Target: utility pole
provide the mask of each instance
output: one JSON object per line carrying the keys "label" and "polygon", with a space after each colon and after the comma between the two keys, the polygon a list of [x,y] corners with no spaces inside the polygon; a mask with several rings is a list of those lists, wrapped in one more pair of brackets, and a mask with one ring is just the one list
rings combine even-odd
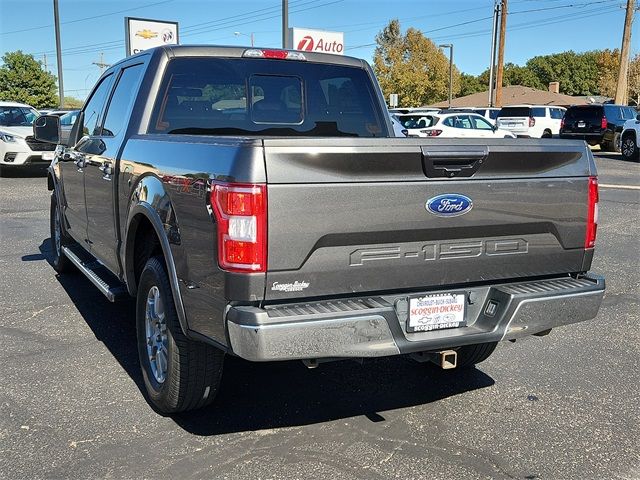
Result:
{"label": "utility pole", "polygon": [[496,85],[495,104],[498,108],[502,106],[502,92],[503,80],[504,58],[507,14],[507,0],[501,0],[500,17],[500,34],[498,52],[498,61],[496,79]]}
{"label": "utility pole", "polygon": [[44,70],[48,72],[47,56],[45,52],[43,55],[43,62]]}
{"label": "utility pole", "polygon": [[284,49],[288,48],[288,0],[282,0],[282,48]]}
{"label": "utility pole", "polygon": [[55,29],[56,45],[57,65],[59,97],[59,104],[60,108],[64,108],[64,93],[63,78],[62,57],[60,35],[60,27],[58,5],[58,0],[53,0],[54,10],[54,21]]}
{"label": "utility pole", "polygon": [[615,104],[627,105],[628,101],[627,93],[628,87],[629,48],[630,43],[635,0],[627,0],[627,4],[621,51],[620,58],[618,79],[615,97]]}
{"label": "utility pole", "polygon": [[450,109],[452,105],[452,92],[453,70],[453,44],[442,44],[437,47],[444,48],[449,48],[449,79],[448,102],[448,108]]}
{"label": "utility pole", "polygon": [[489,92],[488,105],[493,108],[494,104],[494,83],[495,61],[496,50],[498,17],[499,7],[498,0],[495,1],[494,8],[493,18],[492,39],[491,48],[490,63],[489,88]]}
{"label": "utility pole", "polygon": [[98,62],[92,62],[92,64],[97,65],[100,69],[101,76],[102,74],[106,68],[110,67],[110,64],[108,64],[104,63],[103,59],[103,55],[104,55],[101,51],[100,56],[100,61]]}

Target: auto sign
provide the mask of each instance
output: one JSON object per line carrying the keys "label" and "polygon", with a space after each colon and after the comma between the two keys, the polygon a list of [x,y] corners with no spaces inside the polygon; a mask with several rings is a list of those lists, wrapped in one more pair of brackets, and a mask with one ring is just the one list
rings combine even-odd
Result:
{"label": "auto sign", "polygon": [[473,205],[472,200],[467,196],[459,194],[443,194],[431,198],[427,200],[425,207],[427,211],[435,215],[445,217],[450,217],[462,215],[467,213],[472,209]]}

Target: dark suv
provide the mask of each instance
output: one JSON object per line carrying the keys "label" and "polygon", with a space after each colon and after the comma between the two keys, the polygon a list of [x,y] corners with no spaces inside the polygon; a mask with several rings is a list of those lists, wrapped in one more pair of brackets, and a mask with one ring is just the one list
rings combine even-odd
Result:
{"label": "dark suv", "polygon": [[602,150],[620,152],[620,138],[625,121],[636,117],[636,112],[633,107],[611,104],[595,105],[573,106],[568,108],[563,119],[560,131],[560,138],[573,139],[583,139],[591,146],[599,144]]}

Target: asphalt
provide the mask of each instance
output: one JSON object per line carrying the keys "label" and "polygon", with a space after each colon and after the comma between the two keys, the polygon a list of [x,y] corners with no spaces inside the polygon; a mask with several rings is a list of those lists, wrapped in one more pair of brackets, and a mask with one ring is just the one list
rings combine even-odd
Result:
{"label": "asphalt", "polygon": [[49,198],[44,178],[1,178],[0,187],[0,479],[83,478],[362,479],[640,479],[640,417],[639,413],[640,357],[640,190],[619,187],[640,185],[640,164],[625,163],[617,154],[598,158],[601,184],[615,185],[601,189],[598,245],[593,270],[607,275],[608,288],[601,312],[595,320],[553,331],[549,336],[500,345],[492,357],[471,371],[452,372],[398,358],[324,364],[311,371],[298,362],[253,364],[229,357],[226,363],[221,393],[211,408],[170,418],[157,415],[145,401],[135,348],[132,302],[111,304],[80,274],[57,276],[50,265]]}

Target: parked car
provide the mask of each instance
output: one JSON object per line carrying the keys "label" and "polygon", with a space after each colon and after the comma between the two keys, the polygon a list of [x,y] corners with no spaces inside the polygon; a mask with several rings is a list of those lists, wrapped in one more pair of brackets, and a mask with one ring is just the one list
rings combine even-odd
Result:
{"label": "parked car", "polygon": [[487,119],[491,124],[495,125],[497,116],[501,109],[493,107],[480,107],[476,108],[473,108],[473,112],[481,115]]}
{"label": "parked car", "polygon": [[640,161],[640,113],[636,113],[636,118],[628,120],[624,123],[621,138],[621,152],[624,159],[630,161]]}
{"label": "parked car", "polygon": [[[235,47],[173,46],[150,49],[116,63],[104,72],[83,108],[64,147],[59,148],[48,172],[53,267],[61,274],[75,266],[111,301],[134,295],[138,352],[146,396],[156,410],[166,413],[195,409],[211,403],[219,390],[225,354],[256,362],[301,360],[309,367],[337,359],[406,355],[419,361],[433,361],[443,368],[468,367],[489,358],[498,342],[548,333],[551,328],[595,318],[604,294],[604,279],[589,272],[596,242],[597,180],[593,156],[584,142],[558,143],[504,139],[396,139],[372,67],[360,59],[321,53]],[[34,129],[38,139],[58,142],[58,116],[38,117]]]}
{"label": "parked car", "polygon": [[406,137],[417,137],[426,136],[421,133],[421,130],[427,128],[433,121],[433,113],[412,113],[408,114],[396,114],[396,117],[407,132]]}
{"label": "parked car", "polygon": [[561,121],[564,115],[565,108],[556,106],[532,105],[514,105],[503,107],[498,113],[496,119],[496,124],[499,128],[509,130],[518,137],[533,138],[552,138],[552,136],[557,136],[560,132]]}
{"label": "parked car", "polygon": [[393,128],[394,134],[397,137],[407,137],[408,133],[408,130],[404,127],[400,121],[400,119],[395,115],[390,113],[390,117]]}
{"label": "parked car", "polygon": [[0,101],[0,175],[12,169],[24,168],[28,166],[37,168],[39,167],[46,168],[52,159],[55,146],[45,142],[36,141],[33,136],[32,122],[40,115],[34,108],[28,105],[16,102]]}
{"label": "parked car", "polygon": [[560,138],[585,140],[590,145],[599,145],[603,151],[621,152],[620,143],[623,127],[626,121],[635,119],[637,114],[633,107],[613,104],[586,105],[574,106],[567,109],[560,133]]}
{"label": "parked car", "polygon": [[447,114],[429,115],[427,126],[409,130],[409,136],[428,137],[457,138],[516,138],[512,132],[498,128],[482,116],[474,113],[449,113]]}

